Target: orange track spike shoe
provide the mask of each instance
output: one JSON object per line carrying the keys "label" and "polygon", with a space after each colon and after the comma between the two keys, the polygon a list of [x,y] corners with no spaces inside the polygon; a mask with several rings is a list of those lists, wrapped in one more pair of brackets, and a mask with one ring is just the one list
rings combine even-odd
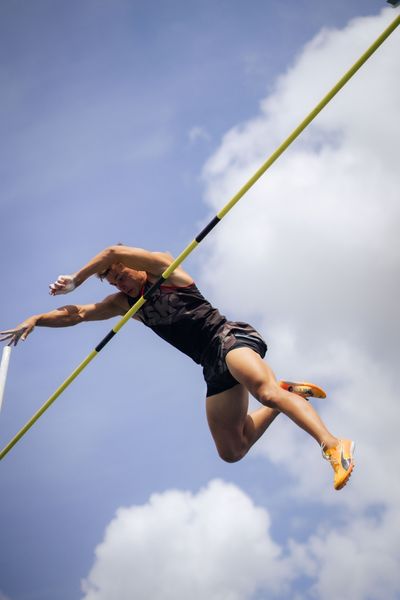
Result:
{"label": "orange track spike shoe", "polygon": [[310,397],[319,398],[326,398],[326,394],[324,390],[318,386],[312,383],[304,382],[299,382],[279,381],[279,386],[287,391],[297,394],[306,398]]}
{"label": "orange track spike shoe", "polygon": [[333,448],[325,449],[323,445],[321,446],[323,459],[324,458],[330,462],[334,470],[334,488],[338,490],[342,489],[347,483],[351,475],[355,465],[354,463],[353,456],[355,445],[354,441],[350,440],[339,440],[339,444]]}

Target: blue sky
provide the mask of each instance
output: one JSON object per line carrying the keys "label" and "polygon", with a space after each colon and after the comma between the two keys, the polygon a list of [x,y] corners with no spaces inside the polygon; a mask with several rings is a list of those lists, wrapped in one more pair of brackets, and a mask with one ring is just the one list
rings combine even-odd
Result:
{"label": "blue sky", "polygon": [[[3,258],[2,330],[17,324],[29,315],[49,310],[65,302],[47,295],[48,285],[61,273],[72,273],[105,246],[118,242],[177,254],[259,165],[323,94],[354,61],[398,13],[377,2],[191,2],[75,1],[4,1],[0,6],[1,249]],[[142,557],[142,571],[169,561],[178,599],[184,598],[192,549],[184,523],[165,520],[165,506],[184,513],[182,501],[197,524],[213,517],[209,508],[226,499],[249,519],[238,522],[237,536],[220,548],[211,533],[204,549],[217,564],[227,546],[233,547],[261,514],[269,524],[260,547],[276,570],[267,577],[249,549],[249,562],[235,554],[228,566],[255,581],[254,588],[235,580],[236,600],[274,597],[329,598],[330,576],[319,547],[335,549],[338,538],[346,546],[349,513],[362,505],[351,538],[359,541],[360,568],[370,568],[361,541],[380,534],[391,556],[400,556],[389,530],[399,513],[360,475],[347,495],[332,499],[329,476],[314,444],[282,421],[250,457],[232,466],[218,459],[205,422],[202,371],[137,323],[128,324],[2,462],[0,600],[107,600],[116,597],[109,588],[115,556]],[[261,208],[265,188],[259,187],[188,260],[186,267],[212,301],[232,318],[248,320],[263,330],[271,348],[271,361],[280,374],[318,379],[333,396],[323,415],[336,425],[337,411],[348,429],[371,431],[371,415],[353,400],[367,393],[370,410],[377,395],[387,399],[386,417],[376,438],[384,444],[399,413],[389,385],[398,364],[393,319],[399,261],[395,241],[399,216],[395,205],[398,176],[384,154],[395,155],[397,122],[389,101],[400,93],[390,71],[390,58],[398,45],[397,31],[359,76],[294,153],[290,151],[269,181],[270,213]],[[112,321],[65,329],[36,329],[26,342],[12,351],[0,432],[3,446],[111,328]],[[146,577],[137,576],[134,590],[128,573],[121,570],[118,597],[160,597]],[[68,297],[67,302],[88,303],[109,294],[106,285],[94,279]],[[126,518],[132,526],[142,524],[146,535],[122,542],[120,507],[126,507]],[[386,580],[386,598],[395,598],[400,589],[387,564],[369,587]],[[221,598],[216,576],[205,559],[202,569],[210,578],[198,597]],[[286,277],[309,290],[296,303],[286,289]],[[372,373],[389,388],[375,384],[366,392],[365,378]],[[182,556],[170,545],[175,533],[188,552]],[[362,599],[366,593],[360,583],[351,597]],[[295,237],[311,223],[311,235]],[[258,539],[255,532],[248,542],[253,550]],[[95,556],[95,548],[103,542],[104,554]],[[165,591],[171,579],[158,577]],[[298,476],[300,455],[305,475]],[[381,486],[394,485],[389,477]]]}

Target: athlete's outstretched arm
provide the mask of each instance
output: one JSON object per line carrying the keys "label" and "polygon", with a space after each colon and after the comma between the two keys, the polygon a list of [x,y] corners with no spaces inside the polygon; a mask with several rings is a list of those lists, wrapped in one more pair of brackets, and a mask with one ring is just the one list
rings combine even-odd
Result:
{"label": "athlete's outstretched arm", "polygon": [[63,275],[59,276],[56,282],[50,285],[50,294],[55,295],[68,293],[80,285],[93,274],[105,275],[112,264],[121,263],[127,267],[140,271],[144,271],[155,276],[160,276],[165,269],[170,265],[173,259],[168,253],[158,252],[151,252],[143,249],[120,245],[117,245],[106,248],[94,257],[83,267],[78,271],[70,275]]}
{"label": "athlete's outstretched arm", "polygon": [[10,345],[16,346],[20,339],[24,341],[36,326],[51,327],[69,327],[87,321],[103,320],[123,315],[129,307],[121,293],[110,295],[100,302],[94,304],[80,305],[67,305],[46,313],[31,316],[13,329],[6,330],[0,332],[0,342],[6,342]]}

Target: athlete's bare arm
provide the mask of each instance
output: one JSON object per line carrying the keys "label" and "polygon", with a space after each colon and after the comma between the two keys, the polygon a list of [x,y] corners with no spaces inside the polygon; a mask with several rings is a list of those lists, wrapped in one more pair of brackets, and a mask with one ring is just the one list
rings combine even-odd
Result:
{"label": "athlete's bare arm", "polygon": [[[56,282],[50,285],[50,293],[53,295],[68,293],[80,285],[91,276],[95,274],[103,275],[113,264],[120,263],[129,268],[139,271],[145,271],[151,280],[159,277],[173,261],[173,257],[169,254],[165,252],[152,252],[143,249],[120,245],[108,247],[99,253],[77,272],[70,275],[59,276]],[[172,274],[168,280],[171,284],[180,286],[189,285],[193,282],[192,278],[179,266]]]}
{"label": "athlete's bare arm", "polygon": [[46,313],[31,316],[15,328],[0,332],[0,342],[6,342],[10,345],[16,346],[20,339],[24,341],[36,326],[51,327],[67,327],[79,324],[86,321],[96,321],[109,319],[116,316],[124,315],[129,309],[129,304],[124,294],[120,293],[116,293],[109,296],[97,303],[84,305],[67,305]]}

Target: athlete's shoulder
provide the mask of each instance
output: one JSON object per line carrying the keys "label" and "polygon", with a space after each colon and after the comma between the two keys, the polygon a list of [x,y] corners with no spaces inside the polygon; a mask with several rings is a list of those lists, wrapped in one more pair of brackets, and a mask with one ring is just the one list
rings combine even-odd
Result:
{"label": "athlete's shoulder", "polygon": [[109,305],[120,309],[121,313],[124,314],[129,310],[130,306],[128,299],[128,297],[125,293],[121,292],[117,292],[106,297],[102,302]]}
{"label": "athlete's shoulder", "polygon": [[[166,285],[177,287],[186,287],[194,284],[193,278],[179,265],[171,274],[166,281]],[[151,283],[155,283],[159,279],[159,275],[151,272],[147,272],[148,280]],[[168,253],[161,253],[168,261],[168,265],[165,266],[164,272],[173,261],[173,257]]]}

